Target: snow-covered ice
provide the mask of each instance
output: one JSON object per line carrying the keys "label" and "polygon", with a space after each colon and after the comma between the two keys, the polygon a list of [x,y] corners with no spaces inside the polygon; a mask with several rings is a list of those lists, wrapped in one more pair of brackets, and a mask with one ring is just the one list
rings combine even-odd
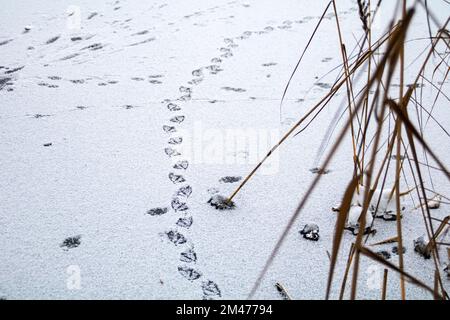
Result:
{"label": "snow-covered ice", "polygon": [[[210,198],[230,194],[284,132],[330,89],[337,73],[326,74],[341,62],[334,18],[328,15],[292,84],[282,108],[280,102],[284,87],[327,2],[299,0],[199,0],[193,1],[89,0],[2,0],[0,22],[0,298],[19,299],[246,299],[285,225],[315,174],[326,173],[273,263],[256,294],[256,299],[281,299],[275,283],[281,283],[294,299],[324,299],[336,214],[331,211],[333,204],[340,201],[354,166],[347,156],[351,146],[349,141],[326,171],[317,170],[316,154],[336,109],[321,114],[302,135],[289,139],[233,200],[235,209],[219,211],[207,203]],[[434,282],[434,264],[414,252],[413,240],[426,233],[422,217],[407,200],[403,221],[406,270],[429,284]],[[358,298],[379,299],[383,268],[362,257]],[[355,1],[338,1],[339,14],[348,48],[353,47],[361,27]],[[439,127],[430,122],[426,137],[447,165],[450,143]],[[331,297],[337,298],[350,244],[356,239],[346,232]],[[378,233],[369,239],[374,243],[396,235],[396,223],[376,220]],[[321,227],[318,241],[305,241],[298,232],[309,222]],[[448,129],[450,120],[447,100],[439,100],[434,114]],[[400,299],[398,275],[389,272],[388,299]],[[428,292],[407,283],[408,299],[433,298]],[[427,37],[426,20],[420,17],[414,26],[413,38]],[[450,194],[447,178],[436,175],[433,180],[442,194]],[[449,16],[449,5],[442,1],[434,8],[440,20]],[[246,144],[234,137],[246,133],[258,144]],[[449,213],[445,204],[433,212],[440,219]],[[413,40],[407,45],[425,47],[428,40]],[[391,251],[393,243],[375,248]],[[443,85],[443,92],[448,92],[448,80]],[[389,259],[396,264],[396,254]]]}

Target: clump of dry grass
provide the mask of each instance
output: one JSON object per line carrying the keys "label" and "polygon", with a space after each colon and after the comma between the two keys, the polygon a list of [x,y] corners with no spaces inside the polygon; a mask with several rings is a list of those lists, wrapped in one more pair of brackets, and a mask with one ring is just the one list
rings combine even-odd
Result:
{"label": "clump of dry grass", "polygon": [[[408,10],[405,1],[401,2],[401,19],[393,18],[387,31],[373,42],[371,25],[381,2],[377,3],[373,12],[371,1],[358,0],[358,10],[364,34],[359,44],[359,51],[355,56],[349,57],[342,34],[336,0],[328,3],[287,84],[282,97],[283,101],[291,81],[323,20],[328,11],[334,10],[336,28],[342,59],[340,75],[327,94],[300,119],[291,128],[250,173],[227,200],[231,201],[267,159],[294,133],[299,134],[313,121],[320,112],[327,109],[338,92],[345,90],[348,115],[341,129],[325,157],[321,167],[325,170],[336,154],[339,147],[350,134],[352,146],[354,171],[343,196],[336,222],[326,294],[326,298],[330,298],[330,294],[349,210],[353,204],[354,193],[359,193],[361,184],[370,188],[363,188],[362,212],[357,237],[349,252],[339,298],[343,298],[350,269],[353,267],[350,298],[355,299],[357,295],[359,264],[362,255],[385,267],[383,283],[382,298],[386,299],[386,289],[388,285],[388,269],[400,274],[401,282],[400,294],[402,299],[406,299],[406,281],[428,290],[435,299],[449,299],[442,282],[438,237],[449,224],[448,219],[443,220],[439,228],[435,230],[427,196],[427,189],[424,182],[424,164],[419,157],[419,151],[423,152],[425,159],[425,168],[430,170],[429,160],[435,161],[439,173],[450,179],[450,173],[423,137],[426,124],[431,118],[440,125],[438,119],[433,118],[432,113],[438,98],[443,96],[449,101],[442,89],[442,84],[437,85],[434,79],[428,79],[425,72],[430,68],[435,75],[438,70],[445,69],[443,83],[448,77],[450,69],[444,57],[438,54],[438,45],[450,50],[450,35],[447,29],[450,18],[440,27],[426,4],[419,0]],[[435,275],[433,284],[426,284],[417,276],[406,271],[403,259],[403,229],[401,215],[401,184],[407,184],[412,197],[418,202],[429,241],[426,248],[434,263]],[[364,234],[369,206],[375,200],[377,210],[381,199],[373,199],[376,189],[389,190],[389,199],[395,203],[397,235],[380,243],[398,242],[399,264],[395,265],[376,254],[367,244],[369,236]],[[426,9],[428,19],[438,26],[438,32],[430,38],[431,46],[425,51],[426,56],[415,77],[405,81],[405,39],[417,9],[421,6]],[[321,179],[321,175],[317,175],[307,190],[283,231],[249,295],[253,296],[290,230]],[[423,82],[430,83],[436,94],[431,110],[427,110],[418,97],[422,96]],[[441,60],[436,65],[430,64],[433,56]],[[355,78],[362,90],[354,92]],[[401,83],[395,86],[394,79],[398,75]],[[412,181],[405,181],[406,173],[412,176]],[[368,74],[366,80],[360,76],[365,70]],[[393,183],[389,182],[388,176],[395,178]],[[424,111],[428,116],[427,121],[423,119]],[[392,161],[395,166],[393,170],[390,165]],[[447,135],[445,128],[440,126]],[[417,119],[413,117],[415,111]]]}

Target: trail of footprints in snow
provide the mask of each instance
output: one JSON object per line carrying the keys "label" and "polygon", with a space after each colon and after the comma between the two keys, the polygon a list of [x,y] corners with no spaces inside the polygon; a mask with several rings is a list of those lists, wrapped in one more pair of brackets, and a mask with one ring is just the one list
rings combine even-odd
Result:
{"label": "trail of footprints in snow", "polygon": [[[178,267],[179,274],[191,282],[195,282],[204,278],[202,272],[194,268],[198,258],[193,245],[187,238],[184,233],[193,225],[194,219],[189,212],[188,200],[193,191],[183,174],[189,167],[189,161],[182,159],[182,154],[175,148],[183,143],[183,137],[177,134],[178,126],[182,125],[186,118],[182,113],[182,108],[183,102],[191,100],[193,91],[193,87],[204,81],[205,74],[215,75],[223,71],[221,64],[223,60],[233,57],[232,49],[238,46],[237,42],[247,39],[254,34],[261,35],[269,33],[276,29],[268,25],[262,30],[256,32],[246,31],[241,35],[237,37],[224,39],[225,46],[220,48],[218,56],[211,58],[211,64],[192,71],[192,79],[187,84],[179,87],[180,96],[175,99],[166,99],[162,102],[165,106],[170,114],[169,121],[162,126],[162,130],[170,136],[167,143],[169,145],[164,149],[164,153],[170,158],[180,159],[174,163],[171,170],[168,174],[169,180],[175,185],[181,185],[175,193],[171,201],[170,208],[155,208],[148,211],[148,214],[152,216],[159,216],[165,214],[171,209],[176,213],[180,215],[175,224],[174,228],[161,234],[164,238],[177,247],[181,246],[185,247],[179,256],[179,260],[182,264]],[[218,286],[214,281],[208,279],[201,282],[201,286],[204,299],[213,299],[223,296]],[[240,177],[225,177],[220,180],[221,183],[232,183],[239,181]],[[223,87],[223,90],[239,93],[247,91],[241,88]],[[286,21],[277,29],[288,29],[292,27],[293,22]],[[263,65],[263,67],[269,67],[275,65],[274,61]],[[297,23],[303,23],[303,21]]]}

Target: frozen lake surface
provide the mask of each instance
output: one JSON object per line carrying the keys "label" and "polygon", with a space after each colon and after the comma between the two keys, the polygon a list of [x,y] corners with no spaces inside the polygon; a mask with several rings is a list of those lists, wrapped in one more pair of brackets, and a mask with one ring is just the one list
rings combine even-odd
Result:
{"label": "frozen lake surface", "polygon": [[[315,175],[309,170],[317,166],[316,156],[338,104],[330,104],[330,111],[322,113],[306,131],[287,142],[235,198],[236,208],[230,211],[217,211],[206,202],[216,193],[229,195],[284,132],[327,92],[338,74],[329,71],[340,65],[341,59],[333,15],[327,15],[280,109],[280,100],[286,83],[328,1],[269,0],[119,1],[53,0],[29,1],[3,0],[0,21],[0,298],[18,299],[245,299],[297,204]],[[341,199],[353,169],[346,142],[297,221],[254,298],[260,299],[281,299],[274,283],[282,283],[294,299],[324,299],[335,220],[331,207]],[[425,233],[421,215],[409,201],[403,220],[406,270],[429,284],[434,282],[434,263],[415,254],[412,240]],[[383,268],[364,257],[361,262],[358,298],[378,299]],[[355,1],[338,1],[338,10],[349,51],[362,31]],[[448,165],[449,140],[436,124],[430,123],[426,138]],[[331,297],[337,299],[349,246],[356,237],[346,232]],[[380,221],[371,244],[396,235],[396,223]],[[309,222],[320,226],[320,239],[316,242],[304,240],[298,232]],[[448,100],[440,99],[434,114],[447,129],[450,124]],[[389,272],[388,299],[400,299],[398,275]],[[407,296],[412,299],[433,298],[429,293],[408,283]],[[435,175],[433,180],[440,193],[450,195],[450,186],[444,175]],[[420,17],[414,27],[414,38],[427,37],[426,20]],[[440,18],[449,16],[449,5],[443,2],[435,8]],[[394,243],[376,248],[391,253],[390,261],[397,264],[398,256],[392,252]],[[256,138],[256,149],[238,140],[239,135]],[[434,212],[437,218],[448,216],[448,205]],[[424,49],[428,40],[409,43]],[[409,64],[418,55],[406,56]],[[448,94],[448,79],[442,90]]]}

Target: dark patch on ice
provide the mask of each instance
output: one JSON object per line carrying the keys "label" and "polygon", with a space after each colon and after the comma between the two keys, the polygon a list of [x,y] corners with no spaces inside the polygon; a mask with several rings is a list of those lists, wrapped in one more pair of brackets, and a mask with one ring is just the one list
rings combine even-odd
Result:
{"label": "dark patch on ice", "polygon": [[265,67],[274,66],[278,64],[274,62],[270,62],[268,63],[263,63],[262,66]]}
{"label": "dark patch on ice", "polygon": [[60,86],[52,84],[51,84],[44,82],[39,82],[38,85],[41,86],[51,88],[57,88]]}
{"label": "dark patch on ice", "polygon": [[177,231],[171,230],[169,231],[164,233],[165,237],[176,246],[186,243],[187,241],[184,235],[183,235]]}
{"label": "dark patch on ice", "polygon": [[309,170],[311,173],[321,175],[325,175],[330,173],[331,171],[329,169],[325,169],[317,167],[315,168],[313,168]]}
{"label": "dark patch on ice", "polygon": [[[399,253],[399,248],[398,246],[394,246],[392,249],[392,253],[398,255]],[[402,249],[402,253],[404,254],[406,253],[406,249],[403,245]]]}
{"label": "dark patch on ice", "polygon": [[149,83],[154,84],[162,84],[163,82],[159,80],[154,79],[150,79],[149,82]]}
{"label": "dark patch on ice", "polygon": [[157,207],[159,208],[154,208],[147,211],[147,215],[148,214],[152,216],[160,216],[166,214],[168,212],[168,208],[166,207]]}
{"label": "dark patch on ice", "polygon": [[57,41],[60,37],[60,35],[56,36],[55,36],[47,40],[46,43],[48,45],[53,43]]}
{"label": "dark patch on ice", "polygon": [[45,147],[53,146],[52,145],[52,143],[46,143],[42,145]]}
{"label": "dark patch on ice", "polygon": [[204,294],[203,299],[207,300],[212,299],[216,297],[221,297],[221,292],[217,284],[214,282],[210,280],[206,281],[205,280],[202,284],[202,288],[203,294]]}
{"label": "dark patch on ice", "polygon": [[4,89],[3,88],[8,86],[9,84],[10,86],[10,81],[13,79],[8,77],[1,78],[0,76],[0,90]]}
{"label": "dark patch on ice", "polygon": [[132,77],[131,80],[136,81],[144,81],[145,79],[141,77]]}
{"label": "dark patch on ice", "polygon": [[63,79],[62,78],[58,76],[49,76],[48,79],[56,81]]}
{"label": "dark patch on ice", "polygon": [[226,176],[219,179],[220,184],[221,183],[235,183],[241,180],[243,178],[240,176]]}
{"label": "dark patch on ice", "polygon": [[141,106],[134,105],[128,104],[124,105],[120,107],[127,110],[138,108],[141,108]]}
{"label": "dark patch on ice", "polygon": [[190,249],[188,249],[180,254],[180,261],[188,263],[194,263],[197,261],[197,257],[196,252],[192,249],[188,248]]}
{"label": "dark patch on ice", "polygon": [[[375,216],[375,218],[383,219],[385,221],[395,221],[397,220],[397,216],[396,213],[392,213],[392,211],[388,211],[390,212],[383,212],[380,214],[377,213]],[[373,211],[375,211],[375,209],[372,205],[370,209]],[[403,208],[402,210],[404,210]]]}
{"label": "dark patch on ice", "polygon": [[376,254],[378,255],[382,258],[386,260],[390,259],[391,257],[391,255],[388,251],[384,250],[379,250],[381,251],[377,251]]}
{"label": "dark patch on ice", "polygon": [[40,119],[38,118],[50,117],[51,115],[38,114],[36,114],[32,116],[34,117],[32,118]]}
{"label": "dark patch on ice", "polygon": [[214,195],[208,200],[208,202],[209,204],[219,210],[231,210],[235,208],[235,205],[233,201],[228,201],[228,198],[225,197],[218,194]]}
{"label": "dark patch on ice", "polygon": [[78,54],[80,53],[73,53],[75,54],[71,54],[64,57],[59,60],[62,61],[63,61],[72,59],[80,55]]}
{"label": "dark patch on ice", "polygon": [[11,74],[21,70],[26,66],[20,66],[22,67],[17,67],[6,71],[3,73],[7,74]]}
{"label": "dark patch on ice", "polygon": [[246,90],[241,88],[236,88],[230,87],[226,86],[228,87],[222,87],[223,90],[227,91],[231,91],[241,93],[246,92]]}
{"label": "dark patch on ice", "polygon": [[184,228],[190,228],[192,226],[193,222],[193,218],[191,217],[182,217],[184,218],[179,218],[176,224],[177,225]]}
{"label": "dark patch on ice", "polygon": [[201,273],[197,271],[192,268],[184,266],[179,266],[178,269],[179,273],[184,277],[190,281],[193,281],[198,279],[201,277]]}
{"label": "dark patch on ice", "polygon": [[78,247],[81,243],[81,235],[77,235],[75,236],[66,238],[60,246],[61,247],[65,249],[63,250],[66,250]]}
{"label": "dark patch on ice", "polygon": [[409,88],[412,88],[413,86],[414,89],[421,88],[425,87],[425,84],[421,83],[417,83],[415,84],[407,84],[408,89]]}
{"label": "dark patch on ice", "polygon": [[318,241],[320,237],[319,234],[319,229],[318,225],[314,224],[306,224],[300,232],[299,232],[305,239],[314,241]]}
{"label": "dark patch on ice", "polygon": [[188,168],[189,164],[187,160],[183,160],[178,162],[173,166],[173,168],[181,170],[186,170]]}
{"label": "dark patch on ice", "polygon": [[90,20],[99,14],[96,12],[92,12],[92,14],[91,12],[87,18],[87,20]]}
{"label": "dark patch on ice", "polygon": [[186,181],[182,175],[177,175],[173,173],[169,173],[169,179],[170,179],[172,183],[177,184],[182,183]]}
{"label": "dark patch on ice", "polygon": [[287,294],[283,289],[280,284],[276,283],[275,286],[275,287],[283,300],[290,300]]}
{"label": "dark patch on ice", "polygon": [[70,83],[77,84],[84,84],[85,82],[85,80],[83,79],[73,79],[68,81],[72,82]]}
{"label": "dark patch on ice", "polygon": [[85,50],[96,51],[104,48],[104,45],[101,43],[96,43],[92,44],[88,46],[81,49],[81,50]]}
{"label": "dark patch on ice", "polygon": [[0,46],[3,46],[13,41],[13,39],[7,39],[9,40],[0,41]]}
{"label": "dark patch on ice", "polygon": [[71,41],[73,41],[74,42],[83,40],[83,38],[79,36],[74,36],[76,37],[71,37]]}
{"label": "dark patch on ice", "polygon": [[144,31],[137,32],[133,34],[132,35],[132,36],[136,36],[148,34],[150,32],[147,30],[142,30]]}

